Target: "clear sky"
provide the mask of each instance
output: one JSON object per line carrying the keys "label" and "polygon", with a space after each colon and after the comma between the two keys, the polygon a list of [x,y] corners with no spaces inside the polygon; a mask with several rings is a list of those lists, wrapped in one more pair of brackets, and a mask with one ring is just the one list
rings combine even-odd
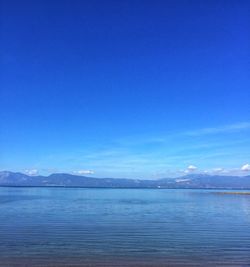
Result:
{"label": "clear sky", "polygon": [[[0,169],[45,174],[53,172],[76,172],[101,177],[153,178],[182,175],[186,172],[207,172],[248,174],[250,159],[250,70],[249,65],[250,30],[250,1],[218,0],[191,1],[179,0],[120,0],[93,0],[89,1],[79,0],[1,0],[1,68],[0,117],[1,129],[0,133],[1,159]],[[244,164],[245,171],[239,171]]]}

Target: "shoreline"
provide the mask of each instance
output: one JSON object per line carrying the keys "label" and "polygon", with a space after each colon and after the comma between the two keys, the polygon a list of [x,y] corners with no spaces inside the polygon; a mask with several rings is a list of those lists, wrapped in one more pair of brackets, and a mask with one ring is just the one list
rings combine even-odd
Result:
{"label": "shoreline", "polygon": [[250,192],[240,192],[236,191],[238,192],[215,192],[215,194],[224,195],[249,195],[250,197]]}

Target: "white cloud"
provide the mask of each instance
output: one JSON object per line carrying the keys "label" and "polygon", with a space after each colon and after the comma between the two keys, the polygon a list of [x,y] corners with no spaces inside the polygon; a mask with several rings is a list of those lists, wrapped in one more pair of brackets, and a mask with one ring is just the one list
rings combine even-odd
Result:
{"label": "white cloud", "polygon": [[243,171],[250,171],[250,164],[246,164],[242,166],[241,169]]}
{"label": "white cloud", "polygon": [[26,172],[24,173],[30,176],[34,176],[38,175],[38,170],[36,169],[27,169],[23,172]]}
{"label": "white cloud", "polygon": [[184,173],[188,173],[195,172],[198,168],[197,167],[193,165],[189,165],[184,172]]}
{"label": "white cloud", "polygon": [[77,170],[79,171],[74,171],[75,174],[82,175],[90,174],[94,174],[94,171],[92,170]]}
{"label": "white cloud", "polygon": [[189,165],[187,168],[187,170],[191,172],[197,170],[197,167],[193,165]]}

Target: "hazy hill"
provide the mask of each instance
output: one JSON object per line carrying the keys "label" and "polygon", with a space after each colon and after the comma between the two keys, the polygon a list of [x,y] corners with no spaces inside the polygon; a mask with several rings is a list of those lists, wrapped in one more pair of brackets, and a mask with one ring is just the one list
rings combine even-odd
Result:
{"label": "hazy hill", "polygon": [[46,176],[29,176],[25,174],[6,171],[2,171],[0,174],[0,186],[54,186],[77,187],[87,187],[122,188],[221,188],[250,189],[250,176],[242,176],[244,177],[232,176],[205,175],[199,174],[188,175],[178,178],[167,178],[156,180],[140,180],[132,179],[110,178],[95,178],[62,173],[57,173]]}

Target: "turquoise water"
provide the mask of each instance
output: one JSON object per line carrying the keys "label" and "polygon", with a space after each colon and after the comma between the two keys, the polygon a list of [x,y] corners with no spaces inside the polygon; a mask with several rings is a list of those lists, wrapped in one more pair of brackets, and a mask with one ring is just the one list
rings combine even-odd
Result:
{"label": "turquoise water", "polygon": [[126,189],[94,189],[72,188],[7,188],[0,188],[0,266],[6,267],[25,266],[146,266],[250,266],[250,195],[224,195],[216,194],[214,190],[182,190]]}

